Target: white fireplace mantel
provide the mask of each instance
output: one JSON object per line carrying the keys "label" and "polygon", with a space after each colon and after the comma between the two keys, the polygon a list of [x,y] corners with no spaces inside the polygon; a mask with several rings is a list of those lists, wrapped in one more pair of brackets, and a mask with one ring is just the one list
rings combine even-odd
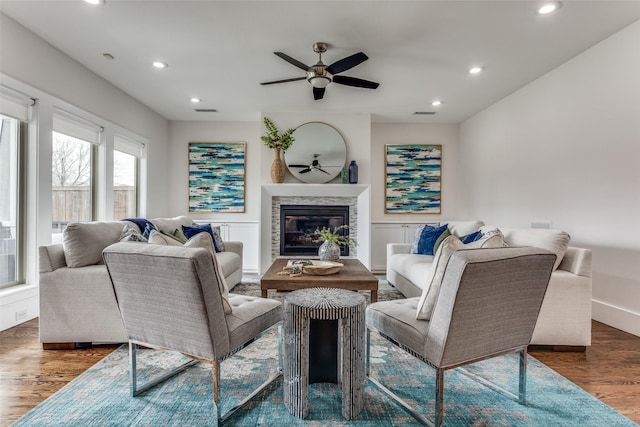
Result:
{"label": "white fireplace mantel", "polygon": [[281,184],[270,184],[261,186],[261,225],[260,270],[263,274],[272,263],[271,246],[272,237],[271,233],[272,215],[272,198],[280,196],[297,197],[357,197],[358,217],[359,226],[357,231],[358,253],[357,257],[365,266],[370,267],[370,186],[360,184],[309,184],[283,183]]}

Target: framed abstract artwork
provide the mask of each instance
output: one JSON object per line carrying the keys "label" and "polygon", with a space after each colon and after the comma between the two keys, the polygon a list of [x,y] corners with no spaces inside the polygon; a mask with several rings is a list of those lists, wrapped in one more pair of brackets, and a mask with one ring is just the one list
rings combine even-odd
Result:
{"label": "framed abstract artwork", "polygon": [[385,213],[430,213],[437,214],[441,213],[442,145],[415,145],[387,144],[386,148],[385,185]]}
{"label": "framed abstract artwork", "polygon": [[201,143],[191,142],[189,146],[189,213],[217,212],[234,213],[245,213],[245,143]]}

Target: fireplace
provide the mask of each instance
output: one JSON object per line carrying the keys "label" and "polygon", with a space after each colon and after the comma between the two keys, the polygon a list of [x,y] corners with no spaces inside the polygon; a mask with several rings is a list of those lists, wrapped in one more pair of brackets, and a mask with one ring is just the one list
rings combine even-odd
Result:
{"label": "fireplace", "polygon": [[[322,242],[314,243],[313,239],[318,237],[313,234],[317,229],[338,227],[344,225],[349,226],[349,206],[330,205],[280,205],[280,255],[317,255],[318,249]],[[341,249],[341,256],[349,256],[349,247],[344,245]],[[340,230],[344,235],[348,234],[346,230]]]}

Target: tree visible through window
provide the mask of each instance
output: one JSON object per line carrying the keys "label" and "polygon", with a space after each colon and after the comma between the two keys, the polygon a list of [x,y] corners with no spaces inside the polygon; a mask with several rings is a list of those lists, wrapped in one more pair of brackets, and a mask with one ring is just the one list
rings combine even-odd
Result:
{"label": "tree visible through window", "polygon": [[53,131],[52,160],[52,233],[61,233],[67,223],[73,221],[91,221],[93,217],[92,170],[92,157],[93,145],[89,142]]}

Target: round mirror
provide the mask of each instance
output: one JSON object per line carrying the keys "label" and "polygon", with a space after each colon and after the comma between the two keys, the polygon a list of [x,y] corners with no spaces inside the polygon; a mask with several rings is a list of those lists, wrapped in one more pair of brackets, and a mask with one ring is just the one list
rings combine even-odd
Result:
{"label": "round mirror", "polygon": [[295,141],[284,154],[284,159],[288,169],[292,175],[301,181],[308,183],[327,183],[339,175],[345,165],[346,157],[346,146],[344,140],[338,131],[330,125],[318,122],[309,122],[298,127],[294,132]]}

